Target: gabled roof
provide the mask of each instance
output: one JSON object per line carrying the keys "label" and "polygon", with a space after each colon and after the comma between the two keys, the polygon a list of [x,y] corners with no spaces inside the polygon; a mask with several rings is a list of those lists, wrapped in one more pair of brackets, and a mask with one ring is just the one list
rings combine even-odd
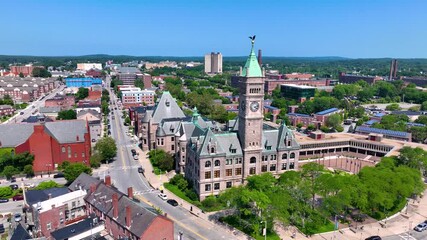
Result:
{"label": "gabled roof", "polygon": [[252,42],[252,46],[251,51],[243,69],[240,76],[243,77],[263,77],[262,71],[254,51],[254,42]]}
{"label": "gabled roof", "polygon": [[56,240],[66,240],[80,234],[91,230],[93,222],[93,218],[87,218],[83,220],[74,224],[66,226],[55,231],[51,232],[51,236]]}
{"label": "gabled roof", "polygon": [[[53,137],[61,144],[67,143],[84,142],[85,140],[84,136],[87,132],[87,128],[86,121],[82,120],[73,120],[69,121],[63,121],[49,122],[45,123],[45,128],[48,133]],[[79,137],[79,141],[77,141],[77,136]]]}
{"label": "gabled roof", "polygon": [[59,106],[54,106],[50,107],[40,107],[39,110],[40,113],[57,113],[61,111],[61,107]]}
{"label": "gabled roof", "polygon": [[85,173],[81,173],[68,187],[69,190],[71,191],[75,191],[80,189],[80,188],[85,190],[88,191],[90,190],[90,187],[93,183],[96,187],[99,183],[103,182],[102,181],[89,175]]}
{"label": "gabled roof", "polygon": [[[202,156],[216,155],[221,154],[225,154],[225,152],[221,147],[215,135],[209,127],[205,132],[204,137],[203,135],[200,139],[201,145],[199,152],[199,155]],[[211,146],[215,146],[216,150],[215,149],[215,153],[210,153],[210,148]]]}
{"label": "gabled roof", "polygon": [[29,234],[25,228],[20,224],[17,224],[17,225],[14,231],[12,236],[11,236],[10,240],[20,240],[33,239]]}
{"label": "gabled roof", "polygon": [[1,124],[0,127],[0,146],[3,147],[15,147],[23,143],[30,137],[34,130],[34,125],[30,124]]}
{"label": "gabled roof", "polygon": [[[242,155],[243,153],[241,147],[240,142],[237,136],[237,133],[220,133],[222,134],[217,134],[215,135],[219,144],[221,147],[225,152],[226,156]],[[230,150],[235,149],[236,151],[235,153]]]}
{"label": "gabled roof", "polygon": [[[282,123],[278,130],[278,134],[277,143],[278,141],[277,148],[279,150],[287,150],[292,149],[299,148],[299,145],[297,141],[296,140],[294,133],[282,122]],[[285,144],[285,140],[290,140],[292,145],[288,146]]]}
{"label": "gabled roof", "polygon": [[158,102],[154,111],[152,117],[154,123],[160,123],[162,119],[171,118],[185,118],[185,115],[181,109],[178,105],[176,101],[168,91],[164,91],[161,97]]}

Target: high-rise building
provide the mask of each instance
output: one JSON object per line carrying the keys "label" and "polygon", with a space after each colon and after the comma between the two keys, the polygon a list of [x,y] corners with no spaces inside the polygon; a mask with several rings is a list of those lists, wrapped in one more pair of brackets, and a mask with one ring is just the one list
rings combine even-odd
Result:
{"label": "high-rise building", "polygon": [[222,73],[222,54],[218,52],[216,53],[212,52],[210,53],[205,55],[205,73],[210,74]]}

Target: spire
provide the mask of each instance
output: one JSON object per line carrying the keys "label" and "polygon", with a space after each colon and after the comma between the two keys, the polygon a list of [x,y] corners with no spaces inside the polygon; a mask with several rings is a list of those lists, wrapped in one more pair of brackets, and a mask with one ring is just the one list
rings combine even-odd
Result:
{"label": "spire", "polygon": [[192,122],[197,125],[198,125],[198,119],[200,115],[198,112],[197,107],[194,107],[193,109]]}
{"label": "spire", "polygon": [[257,58],[255,54],[254,49],[255,36],[251,37],[250,36],[251,42],[251,51],[244,67],[241,72],[241,77],[263,77],[262,71]]}

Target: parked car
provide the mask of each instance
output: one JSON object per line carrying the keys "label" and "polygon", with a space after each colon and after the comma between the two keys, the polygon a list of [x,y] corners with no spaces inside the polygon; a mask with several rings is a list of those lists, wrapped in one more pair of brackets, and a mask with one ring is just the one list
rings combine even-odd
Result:
{"label": "parked car", "polygon": [[59,172],[52,177],[57,178],[63,178],[64,176],[65,175],[61,172]]}
{"label": "parked car", "polygon": [[16,184],[12,184],[11,186],[10,184],[10,188],[13,188],[11,189],[16,190],[20,187]]}
{"label": "parked car", "polygon": [[14,200],[12,201],[17,201],[24,200],[24,196],[22,195],[15,195],[12,199]]}
{"label": "parked car", "polygon": [[24,115],[24,112],[22,111],[21,110],[20,115]]}
{"label": "parked car", "polygon": [[11,177],[10,183],[11,182],[13,182],[11,183],[16,182],[16,177]]}
{"label": "parked car", "polygon": [[381,240],[381,237],[379,236],[371,236],[365,239],[366,240]]}
{"label": "parked car", "polygon": [[427,223],[424,222],[419,224],[413,229],[416,231],[421,232],[427,229]]}
{"label": "parked car", "polygon": [[0,203],[4,203],[9,202],[9,199],[1,198],[0,199]]}
{"label": "parked car", "polygon": [[14,216],[14,217],[15,222],[19,222],[23,219],[22,218],[20,213],[16,213]]}
{"label": "parked car", "polygon": [[25,187],[30,188],[34,188],[35,186],[35,184],[33,183],[25,183]]}
{"label": "parked car", "polygon": [[178,206],[178,202],[177,201],[173,199],[169,199],[168,201],[167,199],[167,203],[175,207]]}
{"label": "parked car", "polygon": [[166,194],[162,193],[159,193],[158,196],[160,198],[163,200],[167,200],[168,199]]}
{"label": "parked car", "polygon": [[4,233],[5,231],[4,225],[2,222],[0,225],[0,233]]}
{"label": "parked car", "polygon": [[96,142],[96,139],[93,139],[90,141],[95,142]]}
{"label": "parked car", "polygon": [[144,173],[144,169],[141,167],[139,167],[138,170],[139,173]]}

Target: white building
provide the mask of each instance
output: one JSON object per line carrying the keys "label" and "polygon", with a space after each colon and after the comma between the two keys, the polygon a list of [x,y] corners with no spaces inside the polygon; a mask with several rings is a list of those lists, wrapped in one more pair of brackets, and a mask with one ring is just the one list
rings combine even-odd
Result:
{"label": "white building", "polygon": [[145,89],[143,90],[139,89],[141,88],[133,87],[128,87],[126,88],[121,88],[120,90],[122,94],[122,104],[126,107],[138,105],[154,105],[155,101],[155,91]]}
{"label": "white building", "polygon": [[92,69],[97,69],[102,70],[102,64],[100,63],[78,63],[77,66],[77,70],[81,70],[86,71]]}
{"label": "white building", "polygon": [[205,55],[205,73],[209,74],[213,74],[222,73],[222,67],[223,63],[222,54],[218,52],[216,53],[212,52],[210,53]]}

